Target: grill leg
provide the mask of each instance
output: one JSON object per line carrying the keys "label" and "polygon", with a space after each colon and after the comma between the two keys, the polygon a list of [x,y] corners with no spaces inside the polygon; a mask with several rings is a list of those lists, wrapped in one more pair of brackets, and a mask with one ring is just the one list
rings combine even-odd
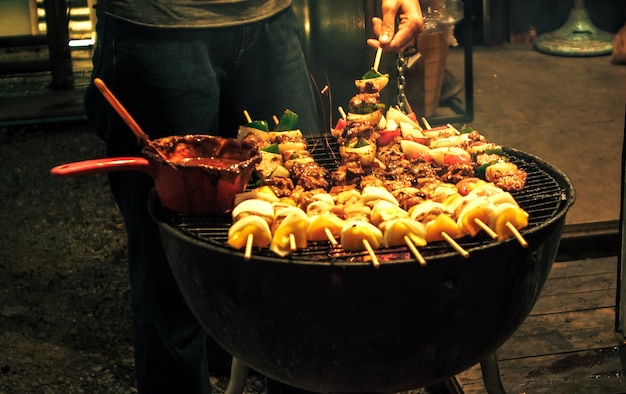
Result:
{"label": "grill leg", "polygon": [[484,359],[480,362],[483,379],[484,384],[486,389],[489,394],[506,394],[501,382],[499,369],[497,359],[496,352],[490,354]]}
{"label": "grill leg", "polygon": [[243,393],[247,385],[247,380],[249,369],[249,367],[239,360],[234,357],[232,359],[230,376],[228,384],[224,394],[239,394]]}

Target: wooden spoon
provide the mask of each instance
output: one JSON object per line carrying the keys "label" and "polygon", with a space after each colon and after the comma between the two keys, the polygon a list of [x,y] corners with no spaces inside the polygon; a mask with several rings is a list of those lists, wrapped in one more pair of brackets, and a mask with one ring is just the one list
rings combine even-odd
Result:
{"label": "wooden spoon", "polygon": [[[167,158],[152,142],[143,130],[117,98],[106,85],[103,80],[99,78],[95,78],[93,82],[106,99],[125,122],[138,139],[140,143],[151,148],[165,161],[169,163]],[[176,168],[171,163],[170,165]]]}

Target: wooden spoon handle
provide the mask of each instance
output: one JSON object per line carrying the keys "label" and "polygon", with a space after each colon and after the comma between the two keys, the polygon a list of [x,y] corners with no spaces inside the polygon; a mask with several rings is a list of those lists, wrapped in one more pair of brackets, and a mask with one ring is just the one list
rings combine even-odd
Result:
{"label": "wooden spoon handle", "polygon": [[117,98],[100,78],[95,78],[93,82],[105,98],[130,128],[131,130],[139,140],[139,141],[145,145],[150,145],[150,141],[148,137],[130,114]]}

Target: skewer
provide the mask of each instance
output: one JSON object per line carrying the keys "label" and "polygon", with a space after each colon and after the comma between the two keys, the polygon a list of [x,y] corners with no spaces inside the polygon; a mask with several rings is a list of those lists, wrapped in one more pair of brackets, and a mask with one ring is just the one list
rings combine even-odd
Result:
{"label": "skewer", "polygon": [[446,233],[445,232],[441,232],[441,236],[462,256],[465,258],[469,258],[469,252],[468,252],[464,249],[451,237]]}
{"label": "skewer", "polygon": [[409,114],[413,113],[413,112],[412,108],[410,104],[407,99],[407,101],[404,102],[405,108],[407,112],[407,114]]}
{"label": "skewer", "polygon": [[347,119],[347,115],[344,110],[340,105],[338,108],[338,110],[343,119],[345,120]]}
{"label": "skewer", "polygon": [[247,122],[247,123],[251,123],[252,121],[252,120],[247,110],[244,110],[243,113],[245,118]]}
{"label": "skewer", "polygon": [[446,124],[448,128],[453,130],[456,134],[460,134],[460,131],[453,126],[452,124],[448,123]]}
{"label": "skewer", "polygon": [[320,92],[322,95],[327,93],[329,89],[329,86],[327,85],[325,85]]}
{"label": "skewer", "polygon": [[432,128],[431,126],[425,117],[422,117],[421,119],[423,123],[426,128],[426,129],[430,129]]}
{"label": "skewer", "polygon": [[324,231],[328,239],[333,246],[339,245],[338,244],[338,242],[333,235],[329,228],[324,228]]}
{"label": "skewer", "polygon": [[297,251],[297,246],[295,237],[296,236],[292,233],[289,234],[289,239],[290,251],[293,252]]}
{"label": "skewer", "polygon": [[380,46],[377,50],[374,63],[373,68],[377,73],[380,62],[383,50]]}
{"label": "skewer", "polygon": [[273,115],[272,118],[276,125],[280,124],[279,123],[279,118],[275,115]]}
{"label": "skewer", "polygon": [[522,247],[526,248],[529,244],[527,242],[519,232],[517,228],[511,223],[507,221],[506,225],[507,227],[512,233],[518,241]]}
{"label": "skewer", "polygon": [[368,240],[363,238],[362,242],[369,254],[372,259],[372,263],[376,269],[377,268],[381,265],[380,264],[376,255]]}
{"label": "skewer", "polygon": [[253,233],[250,233],[247,238],[247,240],[244,254],[244,258],[245,260],[249,260],[251,258],[252,250],[253,245],[254,237]]}
{"label": "skewer", "polygon": [[497,233],[494,231],[486,224],[481,220],[478,218],[476,218],[475,217],[474,222],[492,238],[495,239],[497,238]]}
{"label": "skewer", "polygon": [[424,266],[427,264],[426,261],[421,254],[409,237],[406,234],[403,238],[406,244],[420,264],[420,265]]}

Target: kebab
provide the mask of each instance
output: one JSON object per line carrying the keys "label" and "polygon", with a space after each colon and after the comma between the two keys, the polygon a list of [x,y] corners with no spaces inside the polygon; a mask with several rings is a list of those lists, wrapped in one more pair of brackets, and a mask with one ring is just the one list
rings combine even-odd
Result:
{"label": "kebab", "polygon": [[271,203],[263,199],[247,199],[235,206],[231,214],[233,223],[229,229],[227,242],[232,248],[239,249],[245,247],[244,258],[248,260],[251,256],[252,247],[264,248],[269,246],[272,238],[271,231],[269,225],[273,220],[273,209]]}
{"label": "kebab", "polygon": [[[448,238],[452,238],[460,236],[456,228],[452,227],[451,223],[446,223],[446,220],[443,215],[438,221],[434,220],[430,224],[431,229],[435,229],[431,233],[438,234],[444,239]],[[365,204],[363,205],[352,205],[350,209],[345,212],[349,218],[361,217],[361,219],[366,219],[371,213],[368,208]],[[439,228],[447,228],[447,231],[442,231],[435,230]],[[369,194],[367,192],[365,195],[365,200],[367,199]],[[444,232],[447,236],[442,235]],[[335,228],[339,227],[336,224]],[[449,234],[454,234],[450,237]],[[327,238],[332,241],[331,238]],[[373,237],[376,239],[378,237]],[[446,239],[449,241],[451,239]],[[455,245],[452,243],[453,247]],[[327,216],[330,218],[331,216]],[[452,229],[453,231],[449,230]],[[495,221],[494,224],[495,227]]]}
{"label": "kebab", "polygon": [[309,224],[309,218],[303,210],[297,207],[282,203],[274,203],[274,219],[270,228],[272,229],[272,239],[269,247],[271,251],[282,257],[299,249],[305,249],[308,243],[307,236],[307,232]]}

